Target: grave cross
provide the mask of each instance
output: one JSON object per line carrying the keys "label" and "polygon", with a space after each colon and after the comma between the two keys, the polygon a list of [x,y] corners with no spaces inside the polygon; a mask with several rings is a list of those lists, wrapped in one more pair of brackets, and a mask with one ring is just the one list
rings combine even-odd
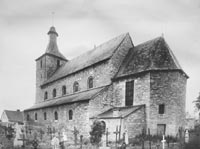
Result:
{"label": "grave cross", "polygon": [[117,131],[113,132],[116,136],[116,142],[115,145],[117,149],[117,137],[119,133],[118,126],[116,126],[116,130]]}
{"label": "grave cross", "polygon": [[108,146],[108,136],[110,133],[108,131],[108,127],[105,134],[106,136],[106,146]]}
{"label": "grave cross", "polygon": [[[26,139],[24,134],[22,134],[22,138],[17,140],[22,141],[22,148],[26,147],[25,146],[25,142],[30,140]],[[23,131],[22,130],[22,132],[23,132]]]}
{"label": "grave cross", "polygon": [[162,148],[165,149],[165,145],[166,139],[165,141],[165,136],[163,134],[163,138],[161,142],[162,142]]}
{"label": "grave cross", "polygon": [[52,140],[52,131],[51,127],[48,126],[47,130],[48,136],[49,134]]}
{"label": "grave cross", "polygon": [[82,149],[83,139],[83,135],[80,135],[80,149]]}
{"label": "grave cross", "polygon": [[118,141],[120,141],[121,131],[121,124],[119,127],[119,133],[118,131],[119,134]]}
{"label": "grave cross", "polygon": [[79,133],[79,132],[74,125],[74,132],[73,130],[74,137],[74,141],[76,147],[77,144],[77,136]]}
{"label": "grave cross", "polygon": [[148,135],[149,145],[149,149],[151,149],[151,140],[150,129],[148,127]]}

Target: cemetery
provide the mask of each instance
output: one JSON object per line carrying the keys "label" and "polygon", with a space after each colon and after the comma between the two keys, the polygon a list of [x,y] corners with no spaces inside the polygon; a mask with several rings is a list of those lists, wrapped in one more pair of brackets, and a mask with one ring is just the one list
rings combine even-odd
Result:
{"label": "cemetery", "polygon": [[[187,129],[186,132],[183,128],[179,128],[179,130],[176,137],[171,136],[159,135],[152,135],[150,129],[147,130],[143,129],[141,133],[131,140],[126,137],[126,133],[121,134],[120,126],[116,126],[116,130],[114,133],[115,136],[114,141],[110,141],[114,138],[110,138],[111,134],[108,128],[106,130],[103,125],[100,121],[95,121],[91,127],[90,135],[89,138],[84,138],[83,135],[79,135],[79,131],[75,126],[72,132],[72,140],[69,140],[65,134],[64,129],[60,130],[53,128],[48,127],[47,130],[41,129],[25,126],[22,130],[21,139],[18,140],[22,142],[22,146],[13,146],[13,141],[15,137],[15,133],[13,129],[9,127],[5,127],[1,126],[0,129],[0,145],[1,149],[34,149],[193,149],[191,144],[196,147],[199,145],[199,141],[200,139],[196,133],[199,131],[192,130],[188,131]],[[200,129],[197,126],[196,130]]]}

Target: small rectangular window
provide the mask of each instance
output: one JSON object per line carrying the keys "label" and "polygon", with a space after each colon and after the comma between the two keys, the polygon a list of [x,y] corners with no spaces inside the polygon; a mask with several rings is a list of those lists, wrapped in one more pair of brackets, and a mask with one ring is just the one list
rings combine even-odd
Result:
{"label": "small rectangular window", "polygon": [[165,110],[165,105],[164,104],[160,104],[159,107],[159,114],[164,114]]}
{"label": "small rectangular window", "polygon": [[134,79],[133,81],[127,82],[126,81],[125,95],[125,105],[128,106],[132,106],[133,104],[134,90]]}

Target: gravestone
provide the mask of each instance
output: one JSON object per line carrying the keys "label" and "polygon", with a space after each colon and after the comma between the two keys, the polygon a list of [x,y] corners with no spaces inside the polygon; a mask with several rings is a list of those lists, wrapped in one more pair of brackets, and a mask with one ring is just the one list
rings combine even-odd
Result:
{"label": "gravestone", "polygon": [[185,135],[185,143],[189,143],[189,132],[186,128]]}
{"label": "gravestone", "polygon": [[57,136],[54,136],[52,140],[51,141],[52,149],[59,149],[59,140]]}

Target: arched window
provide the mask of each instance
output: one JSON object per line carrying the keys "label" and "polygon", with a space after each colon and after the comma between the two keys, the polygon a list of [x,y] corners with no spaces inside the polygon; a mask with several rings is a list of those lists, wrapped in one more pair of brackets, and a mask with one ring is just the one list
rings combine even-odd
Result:
{"label": "arched window", "polygon": [[35,120],[37,120],[37,113],[35,113]]}
{"label": "arched window", "polygon": [[31,120],[30,119],[30,115],[28,113],[27,115],[27,121]]}
{"label": "arched window", "polygon": [[78,82],[74,82],[73,89],[74,93],[75,92],[79,91],[79,83]]}
{"label": "arched window", "polygon": [[69,110],[69,120],[72,120],[73,118],[73,111],[71,110]]}
{"label": "arched window", "polygon": [[53,97],[56,97],[56,89],[53,89]]}
{"label": "arched window", "polygon": [[48,92],[46,91],[44,95],[44,98],[45,100],[48,99]]}
{"label": "arched window", "polygon": [[103,132],[107,131],[106,130],[106,125],[105,121],[101,121],[103,128]]}
{"label": "arched window", "polygon": [[65,95],[66,93],[66,86],[64,86],[66,85],[62,86],[62,95]]}
{"label": "arched window", "polygon": [[88,79],[88,88],[93,88],[93,77],[91,75]]}
{"label": "arched window", "polygon": [[40,68],[42,68],[42,60],[41,58],[40,64]]}
{"label": "arched window", "polygon": [[44,114],[44,120],[47,120],[47,115],[45,111]]}
{"label": "arched window", "polygon": [[61,66],[60,65],[60,60],[57,60],[57,67]]}
{"label": "arched window", "polygon": [[55,120],[58,120],[58,114],[56,110],[54,113],[54,116]]}

